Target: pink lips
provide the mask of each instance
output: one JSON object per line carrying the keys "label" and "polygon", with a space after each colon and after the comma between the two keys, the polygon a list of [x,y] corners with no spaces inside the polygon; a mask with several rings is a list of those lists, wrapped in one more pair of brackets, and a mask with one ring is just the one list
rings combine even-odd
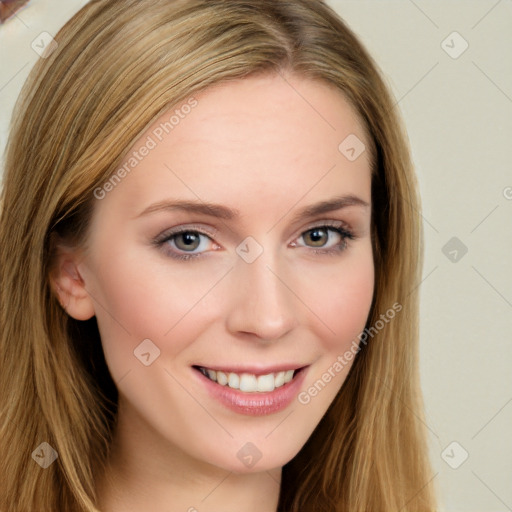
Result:
{"label": "pink lips", "polygon": [[[223,386],[211,380],[196,369],[194,371],[195,374],[205,387],[209,395],[229,409],[240,414],[255,416],[261,416],[276,413],[288,407],[300,390],[306,374],[308,367],[302,367],[299,371],[295,372],[293,379],[289,382],[271,392],[258,392],[248,393],[233,389],[227,386]],[[256,375],[260,375],[293,369],[293,366],[287,365],[285,366],[277,366],[263,370],[252,367],[222,369],[221,371],[230,371],[236,373],[252,373]]]}

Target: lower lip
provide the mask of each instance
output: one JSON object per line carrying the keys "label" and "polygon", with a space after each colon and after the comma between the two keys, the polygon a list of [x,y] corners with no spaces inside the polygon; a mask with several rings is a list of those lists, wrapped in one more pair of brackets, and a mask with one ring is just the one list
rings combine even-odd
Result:
{"label": "lower lip", "polygon": [[249,393],[230,388],[229,386],[223,386],[205,376],[199,371],[194,368],[194,371],[206,387],[208,393],[214,398],[229,409],[237,413],[252,416],[261,416],[276,413],[283,410],[290,405],[294,398],[298,395],[306,374],[308,367],[304,367],[297,373],[291,381],[276,389],[270,392],[257,392]]}

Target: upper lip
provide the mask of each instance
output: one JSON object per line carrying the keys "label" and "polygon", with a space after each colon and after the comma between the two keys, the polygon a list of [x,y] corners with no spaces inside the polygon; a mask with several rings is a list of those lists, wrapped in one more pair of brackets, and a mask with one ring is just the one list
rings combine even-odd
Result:
{"label": "upper lip", "polygon": [[263,375],[285,371],[294,370],[298,370],[309,365],[290,363],[284,363],[265,367],[256,365],[251,365],[243,366],[234,364],[234,365],[193,365],[196,367],[200,367],[217,371],[221,371],[225,373],[233,373],[240,374],[245,373],[257,375]]}

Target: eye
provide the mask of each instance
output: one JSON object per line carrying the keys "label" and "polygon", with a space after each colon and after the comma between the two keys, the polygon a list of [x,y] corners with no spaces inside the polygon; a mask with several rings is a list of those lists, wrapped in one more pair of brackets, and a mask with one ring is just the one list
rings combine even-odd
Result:
{"label": "eye", "polygon": [[[304,239],[305,241],[309,241],[313,244],[307,247],[320,248],[319,250],[315,250],[314,252],[320,254],[334,254],[344,250],[348,247],[348,240],[356,239],[353,233],[345,227],[343,223],[339,222],[329,222],[309,229],[302,234],[300,238]],[[292,246],[296,247],[298,245],[294,242]]]}
{"label": "eye", "polygon": [[[155,244],[163,249],[166,254],[176,259],[185,260],[201,256],[207,250],[208,240],[213,242],[211,235],[199,230],[190,228],[179,228],[175,230],[165,232],[154,240]],[[198,249],[202,250],[194,252]],[[184,251],[184,253],[178,251]]]}
{"label": "eye", "polygon": [[[212,243],[216,249],[220,248],[212,238],[216,233],[208,233],[193,227],[181,227],[162,233],[152,242],[163,250],[165,254],[175,259],[184,260],[201,257],[208,251],[208,242]],[[309,241],[312,245],[299,245],[295,241],[289,244],[293,247],[308,247],[313,248],[315,254],[336,254],[348,248],[348,241],[356,238],[352,232],[341,221],[328,221],[320,225],[312,227],[302,233],[299,238]]]}

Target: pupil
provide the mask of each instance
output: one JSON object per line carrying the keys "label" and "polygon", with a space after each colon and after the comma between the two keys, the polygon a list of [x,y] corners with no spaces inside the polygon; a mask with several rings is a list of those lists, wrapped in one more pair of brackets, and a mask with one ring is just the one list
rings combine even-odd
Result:
{"label": "pupil", "polygon": [[311,236],[313,242],[318,242],[322,239],[324,234],[324,230],[320,229],[316,229],[312,231],[310,236]]}
{"label": "pupil", "polygon": [[186,233],[185,235],[184,233],[184,238],[187,242],[185,243],[189,243],[191,242],[193,243],[195,235],[189,234],[191,233]]}
{"label": "pupil", "polygon": [[188,233],[184,233],[181,235],[183,243],[188,247],[192,246],[197,240],[197,235],[187,232]]}

